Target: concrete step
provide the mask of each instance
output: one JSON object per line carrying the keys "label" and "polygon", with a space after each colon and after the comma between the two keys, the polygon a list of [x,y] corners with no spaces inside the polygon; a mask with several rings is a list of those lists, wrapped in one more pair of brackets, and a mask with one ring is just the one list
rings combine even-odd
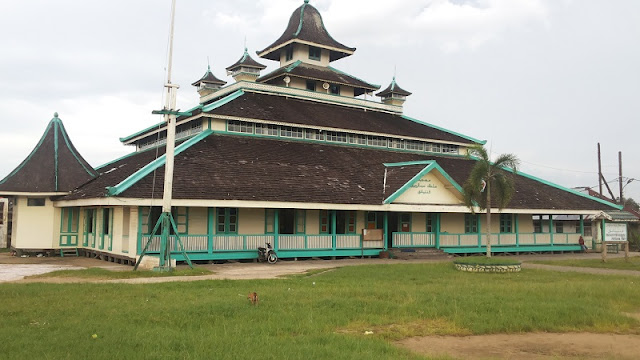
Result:
{"label": "concrete step", "polygon": [[445,252],[439,249],[431,248],[397,248],[393,249],[390,249],[389,252],[393,258],[400,259],[445,259],[449,256]]}

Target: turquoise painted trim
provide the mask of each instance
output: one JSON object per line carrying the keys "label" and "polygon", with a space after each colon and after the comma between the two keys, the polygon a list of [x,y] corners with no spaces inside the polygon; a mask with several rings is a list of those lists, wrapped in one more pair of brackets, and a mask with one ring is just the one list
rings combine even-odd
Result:
{"label": "turquoise painted trim", "polygon": [[46,127],[45,131],[36,146],[26,158],[10,173],[5,178],[0,181],[0,185],[5,182],[16,173],[26,165],[35,153],[41,146],[47,134],[57,118],[57,117],[52,118]]}
{"label": "turquoise painted trim", "polygon": [[584,236],[584,217],[583,215],[579,215],[580,227],[579,229],[581,236]]}
{"label": "turquoise painted trim", "polygon": [[[467,158],[467,155],[431,152],[415,150],[400,149],[394,148],[358,144],[338,142],[330,142],[323,140],[317,140],[301,138],[285,137],[279,135],[266,135],[250,133],[232,132],[227,130],[211,130],[215,133],[218,134],[242,136],[275,139],[286,139],[286,141],[298,141],[319,144],[325,143],[337,146],[345,146],[389,151],[406,153],[419,154],[433,156],[442,156],[456,158]],[[296,125],[291,125],[291,127],[298,127],[304,129],[304,127]],[[435,160],[426,160],[430,162]],[[286,127],[290,125],[282,125]],[[246,122],[252,122],[251,120]]]}
{"label": "turquoise painted trim", "polygon": [[128,136],[119,138],[119,141],[124,142],[125,142],[152,130],[161,129],[161,128],[165,123],[166,122],[162,121],[137,132]]}
{"label": "turquoise painted trim", "polygon": [[384,163],[382,164],[386,167],[399,167],[403,166],[422,165],[430,165],[435,160],[424,160],[420,161],[401,162],[397,163]]}
{"label": "turquoise painted trim", "polygon": [[424,125],[443,131],[463,138],[478,144],[484,145],[488,141],[484,140],[479,140],[463,134],[459,133],[428,123],[419,120],[405,115],[400,116],[407,120],[409,120],[415,122],[419,124]]}
{"label": "turquoise painted trim", "polygon": [[553,223],[552,215],[549,215],[549,224],[550,242],[552,246],[553,244],[553,236],[554,232]]}
{"label": "turquoise painted trim", "polygon": [[[525,252],[546,252],[569,251],[581,251],[580,245],[556,245],[552,246],[546,245],[530,245],[517,247],[515,246],[508,246],[492,245],[492,253],[502,253]],[[486,247],[482,246],[483,247],[443,247],[442,249],[445,253],[452,254],[477,253],[482,253],[486,252]]]}
{"label": "turquoise painted trim", "polygon": [[475,214],[476,218],[477,229],[478,233],[478,246],[481,247],[482,245],[482,236],[481,221],[481,217],[479,214]]}
{"label": "turquoise painted trim", "polygon": [[394,201],[407,190],[418,181],[423,177],[430,172],[435,169],[449,182],[462,194],[463,190],[461,186],[446,173],[442,167],[435,161],[431,161],[431,163],[419,172],[408,182],[404,184],[401,188],[397,190],[390,196],[384,200],[383,204],[388,204]]}
{"label": "turquoise painted trim", "polygon": [[515,222],[514,226],[516,237],[516,246],[519,246],[519,214],[513,214],[514,218],[514,222]]}
{"label": "turquoise painted trim", "polygon": [[336,235],[337,229],[337,211],[335,210],[331,210],[331,214],[332,222],[331,226],[332,244],[332,250],[336,251],[337,241],[337,233]]}
{"label": "turquoise painted trim", "polygon": [[304,13],[305,8],[308,3],[308,0],[304,2],[300,9],[300,19],[299,24],[297,30],[293,35],[293,37],[297,37],[301,31],[302,30]]}
{"label": "turquoise painted trim", "polygon": [[[590,196],[587,194],[582,193],[548,181],[526,173],[517,170],[517,174],[544,184],[572,194],[580,196],[612,207],[618,210],[623,210],[623,205],[618,205],[602,199]],[[514,173],[513,169],[507,168],[503,168],[503,170]],[[478,158],[472,157],[474,159]]]}
{"label": "turquoise painted trim", "polygon": [[97,168],[94,169],[99,170],[114,163],[132,156],[138,154],[151,150],[153,150],[156,148],[151,148],[146,150],[133,152],[120,157],[103,164],[96,167]]}
{"label": "turquoise painted trim", "polygon": [[274,242],[273,246],[276,253],[279,249],[279,209],[275,209],[274,212]]}
{"label": "turquoise painted trim", "polygon": [[55,187],[55,191],[59,191],[58,182],[58,130],[59,120],[54,122],[54,171]]}
{"label": "turquoise painted trim", "polygon": [[[440,241],[441,221],[441,213],[436,213],[435,215],[436,219],[435,230],[435,245],[437,249],[440,249]],[[430,216],[429,212],[425,215]]]}
{"label": "turquoise painted trim", "polygon": [[601,220],[602,228],[602,240],[603,242],[606,241],[606,223],[605,219],[603,219]]}
{"label": "turquoise painted trim", "polygon": [[[166,155],[162,155],[125,179],[113,187],[107,187],[107,196],[115,196],[120,194],[126,190],[146,176],[165,164],[166,160]],[[194,145],[211,134],[212,130],[204,130],[204,131],[184,142],[175,148],[175,156]]]}
{"label": "turquoise painted trim", "polygon": [[88,174],[94,176],[98,176],[98,172],[93,169],[94,168],[88,169],[80,159],[80,156],[74,151],[65,128],[61,122],[60,123],[60,132],[62,135],[66,145],[69,150],[76,160],[83,168]]}
{"label": "turquoise painted trim", "polygon": [[384,212],[383,223],[383,242],[384,250],[387,251],[388,249],[388,212]]}
{"label": "turquoise painted trim", "polygon": [[225,97],[213,102],[202,106],[202,112],[208,112],[215,109],[220,107],[238,98],[243,95],[244,95],[245,92],[241,89],[240,89],[226,96]]}
{"label": "turquoise painted trim", "polygon": [[[345,75],[351,77],[368,85],[376,90],[380,89],[381,85],[373,84],[370,83],[352,75],[337,69],[331,66],[328,66],[329,69],[340,74]],[[356,86],[345,84],[346,85],[354,87]]]}

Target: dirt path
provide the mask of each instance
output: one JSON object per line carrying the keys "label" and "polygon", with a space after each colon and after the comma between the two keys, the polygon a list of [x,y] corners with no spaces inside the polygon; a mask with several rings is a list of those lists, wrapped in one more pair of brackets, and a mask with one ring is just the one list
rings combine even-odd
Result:
{"label": "dirt path", "polygon": [[547,359],[604,359],[637,360],[640,356],[640,335],[603,334],[585,333],[527,333],[525,334],[501,334],[477,336],[439,336],[417,337],[405,339],[395,343],[400,346],[425,355],[432,356],[446,355],[461,359],[516,359],[520,360]]}

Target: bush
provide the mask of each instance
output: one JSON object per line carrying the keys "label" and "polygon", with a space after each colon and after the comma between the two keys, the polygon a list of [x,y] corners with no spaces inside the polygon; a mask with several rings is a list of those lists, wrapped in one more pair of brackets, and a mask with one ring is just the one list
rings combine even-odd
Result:
{"label": "bush", "polygon": [[516,259],[511,259],[502,257],[498,258],[494,257],[488,258],[485,256],[471,256],[469,257],[462,257],[454,260],[454,264],[475,265],[518,265],[522,262]]}

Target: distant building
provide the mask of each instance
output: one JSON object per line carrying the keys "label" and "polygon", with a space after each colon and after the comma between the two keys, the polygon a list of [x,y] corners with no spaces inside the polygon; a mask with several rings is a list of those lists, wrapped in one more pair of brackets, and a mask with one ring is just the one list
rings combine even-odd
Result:
{"label": "distant building", "polygon": [[[237,62],[225,69],[236,81],[230,85],[216,77],[210,69],[195,83],[201,102],[178,119],[173,202],[177,229],[191,259],[201,260],[257,258],[256,248],[270,241],[280,257],[348,256],[375,255],[390,248],[435,247],[450,253],[483,252],[486,242],[484,217],[470,212],[463,204],[461,186],[476,161],[466,158],[468,147],[486,142],[404,116],[403,105],[411,93],[401,88],[395,78],[382,92],[380,87],[332,67],[340,59],[354,54],[356,49],[340,43],[328,34],[318,10],[306,1],[291,14],[286,30],[276,41],[256,53],[263,60],[278,61],[281,67],[267,74],[260,74],[266,68],[245,51]],[[134,145],[137,151],[94,169],[77,153],[56,114],[35,150],[0,183],[0,194],[14,198],[14,226],[12,246],[19,249],[79,248],[110,256],[134,259],[151,238],[151,251],[158,251],[158,237],[151,233],[160,213],[164,167],[165,123],[157,124],[120,139],[124,145]],[[578,238],[592,223],[583,221],[604,211],[619,209],[616,205],[519,172],[516,176],[516,191],[509,205],[496,215],[493,230],[493,252],[579,251]],[[364,229],[382,229],[382,238],[364,239]],[[559,230],[560,216],[571,216],[572,225]],[[382,101],[370,100],[376,92]]]}

